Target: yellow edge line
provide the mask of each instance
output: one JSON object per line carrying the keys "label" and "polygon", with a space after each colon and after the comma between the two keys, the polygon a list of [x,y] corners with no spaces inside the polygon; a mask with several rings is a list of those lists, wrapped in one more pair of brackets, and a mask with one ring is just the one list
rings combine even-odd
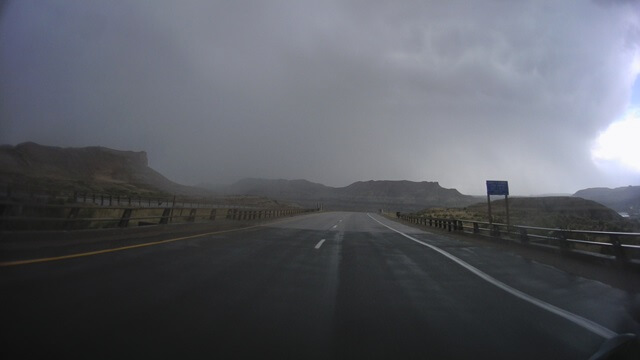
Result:
{"label": "yellow edge line", "polygon": [[28,264],[47,262],[68,259],[89,256],[138,248],[157,245],[172,242],[205,236],[245,230],[259,227],[263,225],[255,225],[248,227],[218,231],[182,237],[158,241],[127,246],[109,249],[86,252],[53,257],[32,259],[0,262],[0,267],[4,267]]}

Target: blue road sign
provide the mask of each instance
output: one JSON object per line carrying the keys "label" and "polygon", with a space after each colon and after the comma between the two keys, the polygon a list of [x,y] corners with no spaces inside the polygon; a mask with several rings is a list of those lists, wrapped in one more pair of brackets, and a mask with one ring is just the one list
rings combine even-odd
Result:
{"label": "blue road sign", "polygon": [[487,193],[489,195],[509,195],[508,182],[506,181],[500,181],[488,180],[486,181]]}

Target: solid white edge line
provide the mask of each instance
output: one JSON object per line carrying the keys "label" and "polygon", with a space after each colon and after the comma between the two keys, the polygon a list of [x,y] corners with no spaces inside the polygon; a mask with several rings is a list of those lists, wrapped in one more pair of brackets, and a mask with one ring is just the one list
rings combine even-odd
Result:
{"label": "solid white edge line", "polygon": [[327,239],[323,239],[321,240],[316,244],[315,249],[319,249],[325,241]]}
{"label": "solid white edge line", "polygon": [[600,336],[608,339],[617,336],[617,333],[599,324],[578,315],[557,307],[544,301],[527,294],[512,287],[494,278],[462,260],[435,246],[428,244],[410,236],[383,223],[373,217],[369,214],[366,214],[373,220],[385,227],[413,241],[429,248],[445,256],[458,264],[482,279],[503,290],[517,297],[541,308],[564,318]]}

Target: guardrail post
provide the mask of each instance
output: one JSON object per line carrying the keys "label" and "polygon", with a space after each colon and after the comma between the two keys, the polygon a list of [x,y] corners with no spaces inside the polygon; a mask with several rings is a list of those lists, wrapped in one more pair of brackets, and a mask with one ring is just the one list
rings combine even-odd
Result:
{"label": "guardrail post", "polygon": [[626,265],[628,260],[625,253],[621,243],[617,235],[611,234],[610,237],[610,242],[612,243],[613,247],[613,251],[617,262],[622,265]]}
{"label": "guardrail post", "polygon": [[565,232],[561,231],[556,231],[555,234],[556,239],[558,239],[560,248],[562,253],[567,254],[570,250],[570,244],[567,240],[567,235]]}
{"label": "guardrail post", "polygon": [[214,221],[216,217],[216,210],[214,207],[212,210],[211,208],[209,219],[210,221]]}
{"label": "guardrail post", "polygon": [[498,237],[500,237],[501,236],[499,226],[497,224],[493,224],[491,230],[491,236]]}
{"label": "guardrail post", "polygon": [[478,234],[480,232],[479,229],[479,224],[477,222],[473,222],[473,232],[474,234]]}
{"label": "guardrail post", "polygon": [[163,211],[162,217],[160,219],[159,224],[168,224],[170,219],[171,213],[172,208],[165,208]]}
{"label": "guardrail post", "polygon": [[132,209],[124,209],[123,214],[120,221],[118,225],[120,227],[127,227],[129,222],[130,216],[131,218]]}
{"label": "guardrail post", "polygon": [[519,228],[520,240],[523,243],[528,243],[529,241],[529,239],[527,231],[525,228]]}
{"label": "guardrail post", "polygon": [[449,220],[447,222],[447,228],[450,233],[452,230],[452,222],[453,221]]}
{"label": "guardrail post", "polygon": [[77,218],[80,209],[76,207],[75,207],[71,209],[69,214],[67,217],[68,221],[65,222],[64,227],[65,229],[70,230],[74,225],[74,221],[73,219]]}

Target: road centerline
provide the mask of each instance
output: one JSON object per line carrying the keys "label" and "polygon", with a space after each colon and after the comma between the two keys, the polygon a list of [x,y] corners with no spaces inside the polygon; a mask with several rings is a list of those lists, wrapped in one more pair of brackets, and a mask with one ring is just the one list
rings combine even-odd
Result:
{"label": "road centerline", "polygon": [[319,249],[326,240],[327,239],[323,239],[321,240],[316,244],[315,249]]}

